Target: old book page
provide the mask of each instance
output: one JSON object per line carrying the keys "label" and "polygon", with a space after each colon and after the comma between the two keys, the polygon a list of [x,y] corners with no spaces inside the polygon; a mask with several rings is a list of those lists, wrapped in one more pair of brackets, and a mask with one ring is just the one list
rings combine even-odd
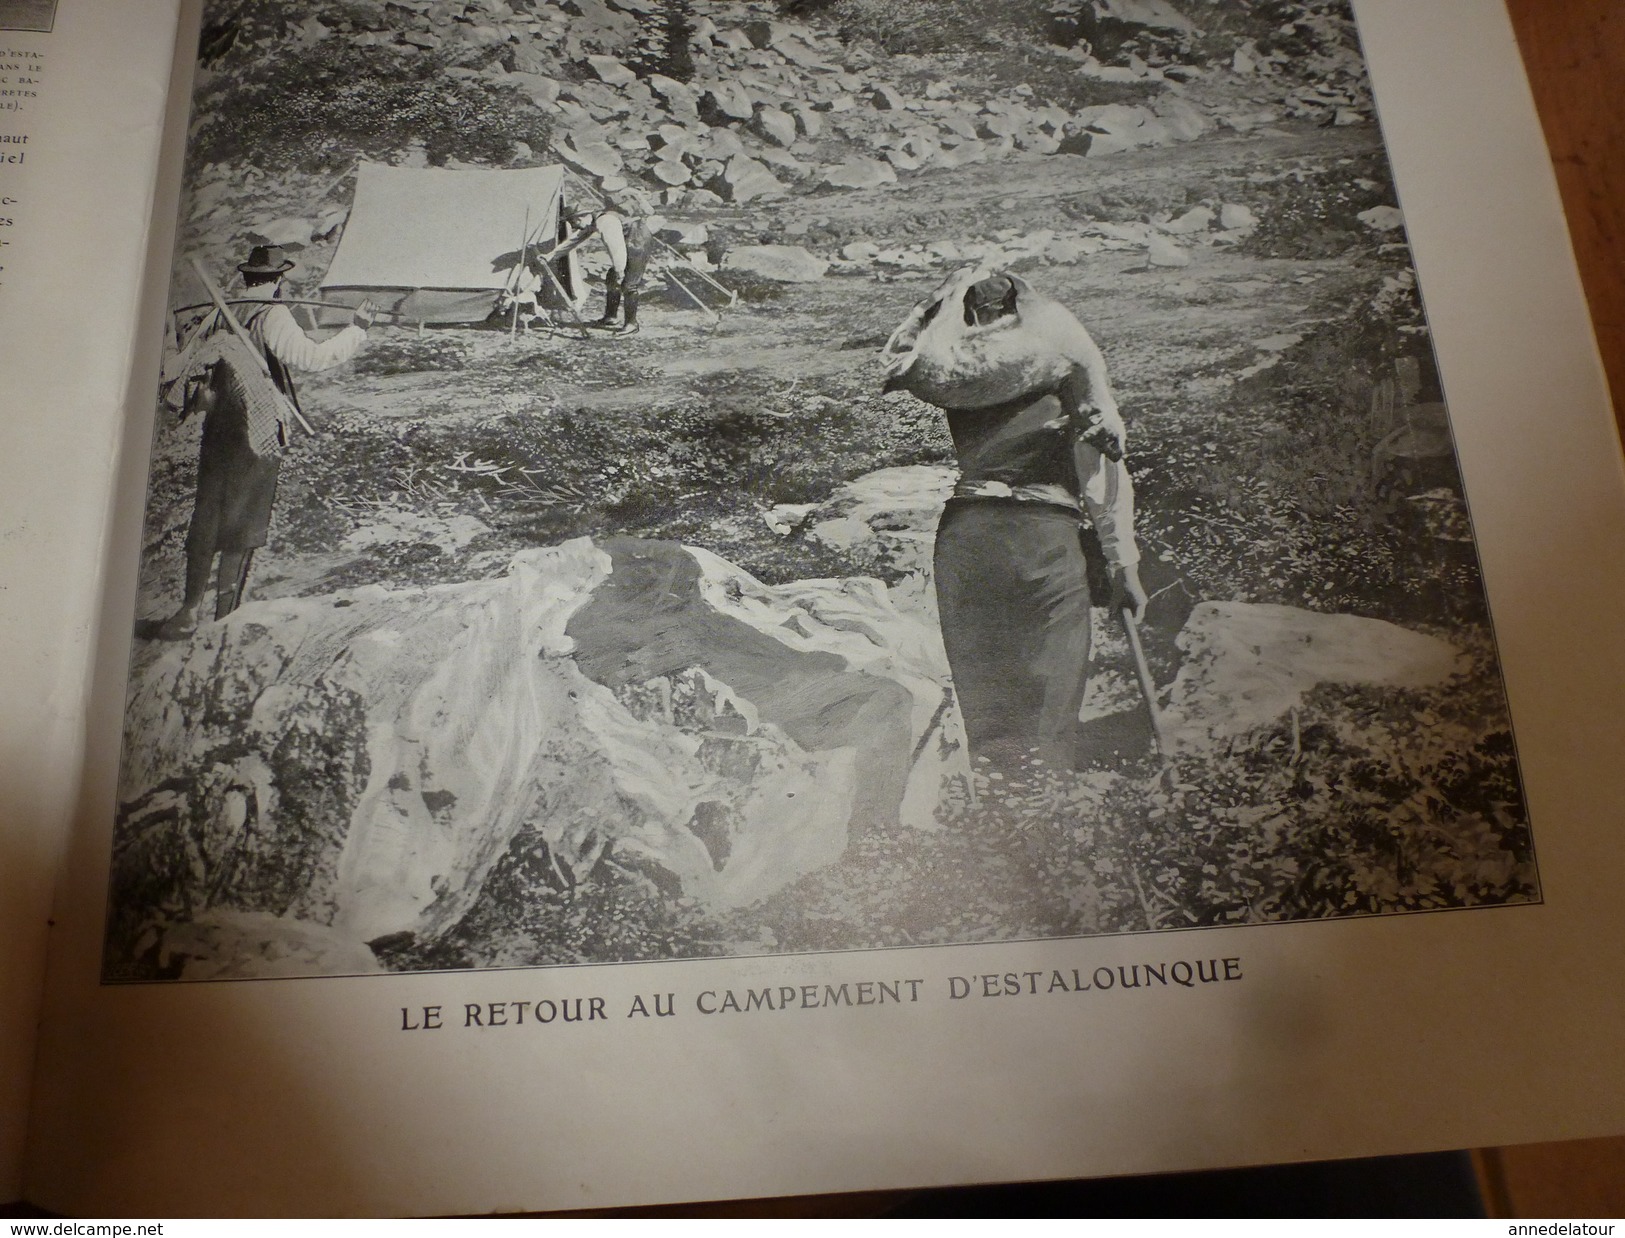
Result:
{"label": "old book page", "polygon": [[17,1198],[52,886],[64,856],[83,754],[88,659],[95,635],[106,530],[123,427],[161,128],[173,50],[175,7],[163,0],[113,6],[47,1],[0,4],[0,470],[0,677],[6,701],[0,712],[0,1043],[0,1200]]}
{"label": "old book page", "polygon": [[[272,595],[193,633],[177,603],[175,547],[111,590],[106,630],[127,624],[132,590],[162,631],[138,648],[132,715],[181,725],[180,745],[138,735],[116,792],[113,747],[123,692],[114,640],[101,664],[105,734],[63,904],[30,1194],[71,1210],[429,1212],[578,1206],[1180,1168],[1421,1149],[1610,1131],[1625,1115],[1599,1070],[1620,1017],[1618,915],[1606,884],[1622,846],[1605,828],[1625,798],[1604,719],[1622,667],[1606,636],[1620,582],[1600,567],[1625,525],[1625,493],[1598,363],[1550,175],[1504,13],[1487,0],[1454,0],[1425,10],[1386,1],[1356,6],[1399,202],[1369,211],[1370,230],[1408,229],[1492,615],[1523,781],[1486,836],[1533,838],[1539,859],[1499,845],[1477,852],[1452,901],[1403,903],[1351,884],[1380,914],[1242,912],[1183,932],[1160,873],[1097,866],[1077,915],[1092,931],[1017,934],[1011,919],[918,941],[887,940],[884,904],[859,948],[844,944],[858,910],[819,908],[832,949],[802,919],[796,946],[747,915],[760,871],[787,862],[734,824],[752,805],[697,805],[667,851],[645,835],[614,841],[623,868],[694,900],[739,898],[755,935],[703,958],[644,952],[609,966],[591,944],[617,931],[590,883],[606,847],[586,814],[555,813],[496,860],[470,861],[451,830],[471,795],[433,756],[447,734],[477,763],[534,771],[553,733],[703,711],[712,748],[777,742],[738,685],[647,670],[617,679],[604,643],[689,587],[676,552],[614,542],[598,556],[584,546],[458,593],[406,587]],[[422,165],[362,163],[327,282],[309,290],[341,323],[363,299],[417,322],[459,321],[479,292],[505,309],[512,356],[535,356],[586,327],[547,297],[577,292],[567,273],[539,263],[534,286],[479,283],[500,256],[467,254],[454,281],[416,277],[388,298],[387,247],[353,244],[440,193],[447,218],[501,217],[497,191],[473,193],[425,144]],[[1040,273],[1024,268],[907,291],[876,278],[853,305],[891,298],[905,317],[886,345],[890,375],[945,409],[971,500],[1051,502],[1054,477],[973,477],[983,457],[948,388],[923,389],[936,343],[1029,311]],[[287,648],[286,666],[308,668],[352,625],[342,669],[432,688],[385,725],[358,732],[343,718],[355,678],[322,697],[290,696],[288,677],[220,737],[183,718],[204,660],[319,623],[320,639]],[[525,613],[548,660],[566,654],[598,679],[571,681],[600,714],[537,711],[524,665],[483,679],[461,674],[467,614],[491,615],[491,646],[509,639],[503,597],[532,587]],[[1125,504],[1111,394],[1086,343],[1071,344],[1088,389],[1078,396],[1080,500],[1121,574]],[[587,919],[583,963],[547,967],[482,922],[444,874],[471,869],[527,891],[515,904]],[[293,888],[256,838],[354,782],[360,828],[333,863],[338,879]],[[817,824],[840,795],[873,805],[892,737],[877,729],[873,750],[806,742],[822,796],[777,808],[780,819]],[[239,257],[191,211],[189,241],[248,277],[282,278],[291,244],[321,254],[338,232],[270,218]],[[1214,211],[1104,236],[1147,251],[1144,279],[1220,261],[1205,233],[1247,217]],[[368,756],[292,796],[282,771],[313,729],[281,720],[288,701],[328,709],[328,736],[362,735]],[[688,551],[705,605],[734,616],[782,599],[710,559]],[[391,653],[396,626],[424,617],[443,623],[445,675]],[[1417,411],[1383,443],[1423,456],[1429,402],[1396,364],[1389,405]],[[685,749],[669,740],[648,768],[623,748],[614,777],[660,801]],[[917,771],[943,710],[912,720],[889,688],[855,705],[895,719]],[[572,570],[592,580],[596,623],[569,627],[547,606],[547,586]],[[639,212],[589,211],[624,292]],[[1291,712],[1260,756],[1291,767],[1325,737]],[[432,702],[472,686],[513,720],[434,717]],[[1315,328],[1310,321],[1259,341],[1250,377],[1267,374]],[[1109,169],[1117,112],[1065,137]],[[1360,150],[1360,104],[1302,105]],[[746,202],[764,182],[735,151],[714,183]],[[277,734],[277,764],[242,759],[234,736]],[[744,28],[704,36],[744,60],[765,48]],[[475,71],[548,93],[519,59]],[[554,201],[548,244],[590,234]],[[506,265],[526,268],[536,219],[525,217]],[[1370,164],[1348,159],[1350,193],[1377,193]],[[563,160],[608,162],[581,128]],[[220,826],[245,838],[217,863],[206,837]],[[976,881],[944,872],[942,901],[971,898]],[[976,802],[937,817],[956,830],[982,821]],[[1277,123],[1241,109],[1226,122],[1237,135]],[[442,224],[434,258],[453,260],[464,240]],[[753,141],[795,134],[764,109]],[[750,260],[806,270],[790,245]],[[193,857],[175,823],[196,820],[206,835]],[[1258,72],[1256,53],[1237,47],[1227,73]],[[292,558],[272,540],[266,557],[287,584]],[[1125,407],[1156,403],[1115,372]],[[999,771],[959,783],[995,800]],[[969,679],[954,665],[960,707],[975,716]],[[1201,304],[1202,286],[1167,283],[1163,292]],[[519,334],[556,310],[557,337]],[[660,174],[680,183],[691,164],[672,153]],[[853,159],[837,180],[886,177]],[[1470,821],[1460,807],[1426,805],[1435,820]],[[612,111],[611,96],[579,82],[573,92]],[[444,33],[427,27],[403,38],[431,50]],[[699,604],[671,608],[673,642]],[[377,507],[352,512],[377,544]],[[1373,313],[1386,314],[1408,286],[1399,278]],[[1131,333],[1103,349],[1113,364],[1134,346]],[[997,148],[1010,108],[983,122]],[[1183,829],[1239,827],[1190,813]],[[785,502],[766,513],[790,528],[800,516]],[[632,306],[606,302],[606,317],[636,322]],[[803,791],[788,762],[778,792]],[[919,805],[911,772],[899,814]],[[868,106],[898,111],[877,85]]]}

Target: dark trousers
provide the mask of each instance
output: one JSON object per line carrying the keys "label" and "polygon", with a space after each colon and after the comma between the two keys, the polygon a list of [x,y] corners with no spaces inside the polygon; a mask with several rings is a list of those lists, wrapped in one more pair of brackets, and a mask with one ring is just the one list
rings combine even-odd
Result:
{"label": "dark trousers", "polygon": [[217,619],[230,612],[240,602],[248,561],[254,549],[265,544],[281,466],[281,453],[255,454],[249,440],[246,415],[234,402],[225,401],[206,415],[203,427],[197,478],[197,496],[186,540],[185,606],[195,608],[206,593],[216,554],[220,554],[216,610]]}
{"label": "dark trousers", "polygon": [[947,504],[938,527],[934,556],[935,583],[944,643],[973,758],[984,757],[996,765],[1010,767],[1036,756],[1052,767],[1075,768],[1080,757],[1081,733],[1078,717],[1086,683],[1090,638],[1089,570],[1079,518],[1062,507],[1011,500],[952,499]]}
{"label": "dark trousers", "polygon": [[648,261],[647,255],[633,251],[628,254],[627,270],[623,273],[611,268],[606,277],[606,300],[603,321],[607,323],[613,321],[624,305],[625,314],[624,321],[627,326],[636,325],[639,294],[646,274]]}

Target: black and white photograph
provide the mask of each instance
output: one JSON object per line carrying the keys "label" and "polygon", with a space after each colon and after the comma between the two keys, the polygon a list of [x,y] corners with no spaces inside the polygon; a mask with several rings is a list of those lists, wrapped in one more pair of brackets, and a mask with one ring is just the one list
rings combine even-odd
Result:
{"label": "black and white photograph", "polygon": [[145,516],[102,964],[104,982],[312,977],[771,955],[1103,936],[1539,903],[1535,849],[1449,411],[1355,20],[1343,0],[213,0],[199,49]]}

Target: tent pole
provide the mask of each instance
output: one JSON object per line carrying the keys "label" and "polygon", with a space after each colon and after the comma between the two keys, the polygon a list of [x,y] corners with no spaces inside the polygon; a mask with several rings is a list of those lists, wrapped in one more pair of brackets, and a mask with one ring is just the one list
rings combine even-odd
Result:
{"label": "tent pole", "polygon": [[669,280],[693,301],[704,312],[715,315],[718,325],[723,320],[720,312],[707,305],[700,297],[691,290],[668,268],[664,273]]}
{"label": "tent pole", "polygon": [[560,297],[571,316],[574,320],[583,340],[589,340],[593,338],[552,268],[551,262],[544,262],[542,266],[543,271],[555,291]]}

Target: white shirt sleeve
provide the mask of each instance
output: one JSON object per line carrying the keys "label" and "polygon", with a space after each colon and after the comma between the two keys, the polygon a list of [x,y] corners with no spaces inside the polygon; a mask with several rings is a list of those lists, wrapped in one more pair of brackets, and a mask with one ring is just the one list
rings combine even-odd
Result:
{"label": "white shirt sleeve", "polygon": [[286,305],[275,304],[253,323],[252,333],[270,352],[291,369],[309,371],[325,370],[340,364],[354,356],[366,338],[365,330],[353,323],[322,342],[311,340],[298,325]]}
{"label": "white shirt sleeve", "polygon": [[616,272],[624,274],[627,266],[627,247],[623,223],[619,214],[613,211],[605,211],[598,217],[598,229]]}
{"label": "white shirt sleeve", "polygon": [[1138,564],[1139,556],[1133,530],[1134,502],[1132,483],[1125,462],[1111,460],[1089,443],[1079,440],[1074,446],[1074,456],[1079,478],[1082,501],[1098,535],[1108,563],[1114,568]]}

